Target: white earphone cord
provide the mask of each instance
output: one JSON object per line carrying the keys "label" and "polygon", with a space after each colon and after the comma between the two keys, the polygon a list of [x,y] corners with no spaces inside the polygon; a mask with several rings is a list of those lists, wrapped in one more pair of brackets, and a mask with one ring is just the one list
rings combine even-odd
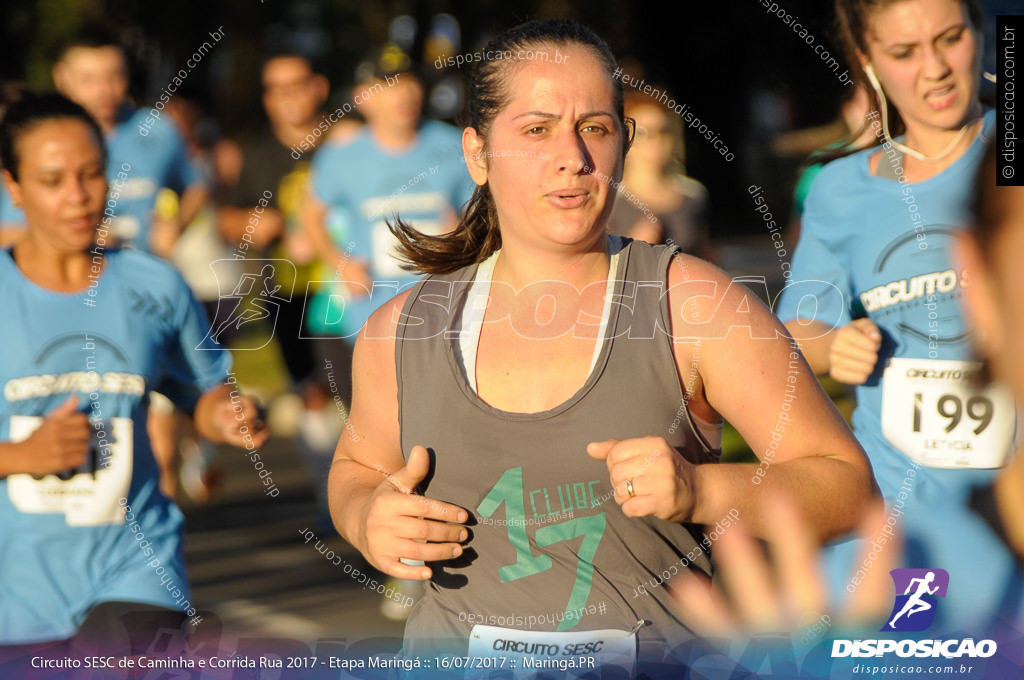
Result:
{"label": "white earphone cord", "polygon": [[871,65],[867,63],[864,70],[873,88],[880,99],[883,134],[888,142],[902,152],[924,162],[934,162],[939,161],[951,153],[975,121],[969,123],[961,128],[958,134],[940,154],[930,157],[897,141],[893,140],[888,129],[887,110],[887,102],[884,93]]}

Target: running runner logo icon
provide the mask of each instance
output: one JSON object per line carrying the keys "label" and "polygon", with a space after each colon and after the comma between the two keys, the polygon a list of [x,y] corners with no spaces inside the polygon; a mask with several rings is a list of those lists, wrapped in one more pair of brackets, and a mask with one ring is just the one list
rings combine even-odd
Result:
{"label": "running runner logo icon", "polygon": [[[220,349],[226,345],[228,338],[232,339],[232,350],[256,350],[266,346],[273,337],[282,304],[286,304],[291,300],[296,276],[296,267],[291,261],[282,259],[246,260],[247,271],[239,276],[230,267],[236,266],[238,261],[231,259],[214,260],[211,266],[217,276],[218,289],[220,293],[216,317],[203,341],[194,349],[201,350]],[[242,328],[253,323],[261,323],[268,329],[269,333],[238,333]],[[222,276],[218,266],[224,263],[231,263],[223,269],[233,272],[231,276]]]}
{"label": "running runner logo icon", "polygon": [[933,568],[931,569],[896,569],[890,572],[894,582],[896,593],[894,606],[886,624],[880,630],[884,632],[892,631],[911,632],[924,631],[933,624],[936,613],[937,598],[946,596],[949,579],[948,573],[944,569]]}

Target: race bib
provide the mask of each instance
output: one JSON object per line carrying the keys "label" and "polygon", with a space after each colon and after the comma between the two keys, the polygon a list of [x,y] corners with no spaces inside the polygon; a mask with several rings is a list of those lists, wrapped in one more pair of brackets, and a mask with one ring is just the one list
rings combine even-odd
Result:
{"label": "race bib", "polygon": [[994,384],[983,390],[972,389],[971,383],[980,368],[979,362],[900,358],[893,358],[884,372],[881,421],[883,434],[892,445],[922,465],[939,468],[995,468],[1004,465],[1012,452],[1017,420],[1016,406],[1011,393],[1003,386]]}
{"label": "race bib", "polygon": [[138,219],[133,216],[118,216],[111,221],[113,234],[121,241],[131,241],[138,237],[141,231],[141,227]]}
{"label": "race bib", "polygon": [[[13,506],[24,514],[64,514],[67,526],[97,526],[119,524],[124,521],[123,507],[118,501],[128,495],[133,470],[133,424],[130,418],[115,417],[104,420],[100,428],[92,427],[89,451],[85,463],[80,467],[58,474],[50,474],[40,479],[28,474],[15,474],[7,477],[8,496]],[[26,439],[42,424],[44,418],[28,416],[12,416],[10,422],[10,441],[17,442]]]}
{"label": "race bib", "polygon": [[601,669],[613,666],[623,669],[627,677],[636,677],[637,638],[635,632],[610,629],[576,632],[527,631],[484,625],[474,625],[470,635],[468,653],[470,659],[490,657],[505,660],[502,665],[502,677],[524,678],[534,677],[541,671],[556,671],[555,676],[569,678],[598,677]]}

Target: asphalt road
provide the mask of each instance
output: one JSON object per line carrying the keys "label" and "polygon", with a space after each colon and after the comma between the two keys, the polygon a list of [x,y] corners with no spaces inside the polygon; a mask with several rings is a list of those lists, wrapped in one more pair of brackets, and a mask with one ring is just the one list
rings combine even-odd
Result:
{"label": "asphalt road", "polygon": [[[222,622],[224,639],[273,638],[311,642],[328,639],[365,640],[369,638],[393,638],[384,645],[398,647],[405,624],[386,619],[379,610],[383,596],[364,587],[344,569],[346,563],[382,583],[385,579],[368,565],[359,553],[317,517],[310,482],[299,458],[297,445],[289,439],[271,439],[260,453],[281,495],[268,497],[253,465],[239,450],[224,448],[220,451],[225,473],[220,492],[210,504],[200,507],[187,507],[186,558],[196,608],[212,612]],[[318,541],[327,556],[333,551],[337,556],[331,562],[317,548]]]}

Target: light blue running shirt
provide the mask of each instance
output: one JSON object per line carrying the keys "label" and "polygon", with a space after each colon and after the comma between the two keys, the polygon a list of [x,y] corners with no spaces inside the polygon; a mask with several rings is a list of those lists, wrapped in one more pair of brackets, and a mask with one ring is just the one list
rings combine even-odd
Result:
{"label": "light blue running shirt", "polygon": [[[184,611],[191,606],[182,553],[183,515],[159,490],[159,470],[145,433],[149,390],[157,390],[185,409],[193,409],[200,394],[226,380],[231,356],[213,345],[202,345],[208,328],[204,313],[173,266],[135,250],[108,250],[94,288],[67,294],[45,289],[28,280],[14,262],[11,249],[0,250],[0,318],[5,319],[4,352],[0,362],[0,441],[21,441],[42,423],[43,418],[73,395],[78,395],[78,409],[93,421],[91,449],[86,464],[72,471],[39,479],[16,473],[0,481],[0,645],[62,639],[72,636],[92,606],[107,601],[141,602]],[[125,504],[130,507],[138,527],[125,521]]]}
{"label": "light blue running shirt", "polygon": [[[931,179],[910,184],[870,175],[868,161],[875,148],[834,161],[823,168],[808,196],[801,237],[793,257],[791,283],[784,289],[777,313],[781,320],[815,319],[838,328],[867,315],[884,335],[876,371],[856,391],[858,405],[853,415],[854,431],[869,456],[886,502],[901,507],[910,496],[922,503],[961,503],[969,486],[986,483],[1012,448],[1016,419],[1013,401],[1005,391],[972,396],[964,391],[978,367],[961,307],[965,274],[949,259],[953,238],[967,220],[970,191],[986,140],[994,134],[994,112],[986,113],[982,133],[954,164]],[[883,149],[880,164],[891,163],[889,152]],[[912,490],[908,492],[904,480],[913,478]],[[922,466],[913,470],[911,457]]]}
{"label": "light blue running shirt", "polygon": [[[313,188],[318,198],[329,207],[328,230],[338,250],[370,262],[370,274],[376,285],[371,296],[353,298],[339,285],[318,291],[307,317],[307,329],[319,335],[354,337],[373,311],[400,291],[410,287],[419,277],[402,269],[393,254],[396,241],[385,223],[397,214],[418,230],[431,235],[441,234],[449,218],[457,218],[476,187],[470,178],[462,155],[460,131],[437,121],[427,121],[420,128],[416,142],[406,151],[394,153],[381,149],[368,128],[364,128],[350,142],[323,146],[312,160]],[[340,279],[347,278],[342,270]]]}
{"label": "light blue running shirt", "polygon": [[[987,140],[994,134],[994,112],[985,115],[981,134],[958,160],[940,174],[922,182],[904,183],[870,174],[868,160],[878,149],[865,150],[825,165],[811,188],[792,265],[792,281],[783,292],[777,315],[784,321],[815,318],[837,328],[866,315],[880,328],[883,338],[876,370],[863,385],[856,386],[857,404],[852,420],[855,434],[868,455],[887,506],[887,522],[906,538],[901,566],[947,569],[951,579],[941,618],[932,632],[955,631],[999,610],[1013,566],[1012,559],[967,506],[970,488],[991,483],[1004,456],[1012,452],[1016,421],[1016,406],[1006,392],[971,393],[969,379],[978,369],[962,307],[963,288],[968,276],[950,259],[953,236],[967,222],[973,179]],[[872,551],[896,548],[847,538],[825,549],[824,558],[833,601],[844,601],[873,567]],[[980,565],[992,565],[991,574],[978,579]],[[892,162],[889,151],[883,148],[879,165]]]}
{"label": "light blue running shirt", "polygon": [[[108,155],[108,178],[112,189],[116,188],[119,194],[114,206],[113,231],[121,241],[145,252],[151,252],[149,240],[157,196],[160,190],[166,187],[180,194],[193,184],[202,182],[202,174],[187,156],[184,138],[173,122],[159,119],[147,128],[143,124],[148,114],[148,110],[138,110],[106,136]],[[122,170],[128,177],[122,186],[114,187]]]}

